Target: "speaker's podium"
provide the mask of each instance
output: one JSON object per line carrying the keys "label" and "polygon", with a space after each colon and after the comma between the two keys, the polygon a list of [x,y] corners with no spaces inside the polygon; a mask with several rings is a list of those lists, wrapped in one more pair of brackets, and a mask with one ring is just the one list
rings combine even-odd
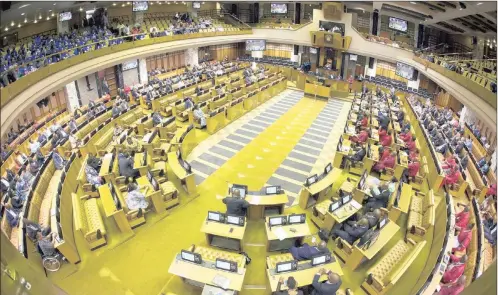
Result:
{"label": "speaker's podium", "polygon": [[287,204],[289,200],[287,195],[283,189],[279,186],[274,186],[264,187],[259,191],[249,191],[247,185],[233,184],[229,186],[228,194],[232,197],[235,191],[237,195],[245,199],[250,205],[247,212],[247,216],[249,220],[258,220],[263,219],[268,216],[279,215],[283,213],[285,204]]}
{"label": "speaker's podium", "polygon": [[306,209],[313,206],[317,203],[319,203],[327,198],[326,197],[332,189],[332,185],[336,182],[342,173],[342,169],[332,168],[330,162],[325,168],[323,173],[319,176],[315,174],[307,178],[305,183],[300,192],[299,201],[299,205],[302,209]]}

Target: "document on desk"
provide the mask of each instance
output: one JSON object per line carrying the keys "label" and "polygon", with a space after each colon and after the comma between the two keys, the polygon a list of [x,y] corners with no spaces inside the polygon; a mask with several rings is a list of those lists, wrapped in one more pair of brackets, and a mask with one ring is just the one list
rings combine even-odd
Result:
{"label": "document on desk", "polygon": [[221,275],[218,274],[213,278],[212,283],[224,289],[228,289],[228,288],[230,284],[230,279]]}
{"label": "document on desk", "polygon": [[281,227],[279,227],[273,230],[274,233],[280,241],[285,240],[287,238],[287,234],[283,228]]}
{"label": "document on desk", "polygon": [[152,136],[152,132],[150,133],[149,133],[145,135],[144,134],[143,141],[144,142],[148,143],[151,136]]}

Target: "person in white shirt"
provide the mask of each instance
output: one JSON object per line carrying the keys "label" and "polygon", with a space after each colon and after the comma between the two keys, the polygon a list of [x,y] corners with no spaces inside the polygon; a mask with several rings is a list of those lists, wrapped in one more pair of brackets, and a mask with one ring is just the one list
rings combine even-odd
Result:
{"label": "person in white shirt", "polygon": [[41,144],[37,141],[33,141],[31,138],[29,141],[30,144],[29,145],[31,153],[34,154],[38,153],[41,147]]}
{"label": "person in white shirt", "polygon": [[206,127],[206,119],[205,115],[201,109],[200,109],[198,105],[195,105],[194,107],[193,114],[196,120],[198,120],[200,123],[201,129]]}
{"label": "person in white shirt", "polygon": [[184,87],[185,85],[185,83],[181,80],[180,80],[177,85],[178,85],[178,88]]}

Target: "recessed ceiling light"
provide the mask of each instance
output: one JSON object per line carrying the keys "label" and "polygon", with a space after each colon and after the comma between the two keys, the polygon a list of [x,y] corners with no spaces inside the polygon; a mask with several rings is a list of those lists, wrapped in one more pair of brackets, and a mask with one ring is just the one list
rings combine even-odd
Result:
{"label": "recessed ceiling light", "polygon": [[50,20],[50,16],[49,18],[48,16],[46,20]]}
{"label": "recessed ceiling light", "polygon": [[15,24],[12,20],[11,25],[12,26],[16,25]]}
{"label": "recessed ceiling light", "polygon": [[54,17],[55,14],[52,12],[51,16]]}
{"label": "recessed ceiling light", "polygon": [[130,2],[125,3],[128,5],[130,5]]}
{"label": "recessed ceiling light", "polygon": [[18,28],[22,27],[21,26],[20,22],[18,25]]}
{"label": "recessed ceiling light", "polygon": [[412,1],[409,3],[416,5],[417,3]]}
{"label": "recessed ceiling light", "polygon": [[54,7],[56,4],[57,3],[53,3]]}
{"label": "recessed ceiling light", "polygon": [[480,5],[484,3],[480,2],[475,5]]}
{"label": "recessed ceiling light", "polygon": [[122,7],[125,7],[125,4],[123,2]]}
{"label": "recessed ceiling light", "polygon": [[39,18],[41,21],[42,17],[41,14],[40,14]]}
{"label": "recessed ceiling light", "polygon": [[36,24],[38,22],[35,18],[34,23]]}
{"label": "recessed ceiling light", "polygon": [[463,8],[459,8],[459,10],[463,10]]}
{"label": "recessed ceiling light", "polygon": [[116,6],[116,3],[111,4],[114,6]]}
{"label": "recessed ceiling light", "polygon": [[24,23],[27,23],[27,19],[26,20],[25,18]]}
{"label": "recessed ceiling light", "polygon": [[32,4],[25,4],[23,5],[18,8],[19,9],[21,9],[31,5]]}
{"label": "recessed ceiling light", "polygon": [[21,16],[24,16],[25,14],[26,13],[21,13]]}
{"label": "recessed ceiling light", "polygon": [[48,12],[52,12],[52,10],[48,10]]}
{"label": "recessed ceiling light", "polygon": [[8,27],[7,28],[6,26],[5,31],[8,31]]}
{"label": "recessed ceiling light", "polygon": [[83,11],[83,8],[81,7],[80,6],[79,11]]}

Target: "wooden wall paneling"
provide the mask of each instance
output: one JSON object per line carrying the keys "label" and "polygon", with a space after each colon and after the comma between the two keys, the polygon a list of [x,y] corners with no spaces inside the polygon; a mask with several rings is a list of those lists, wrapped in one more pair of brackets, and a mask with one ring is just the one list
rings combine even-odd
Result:
{"label": "wooden wall paneling", "polygon": [[146,64],[147,72],[150,72],[152,70],[151,66],[151,62],[150,58],[147,58],[146,60]]}

